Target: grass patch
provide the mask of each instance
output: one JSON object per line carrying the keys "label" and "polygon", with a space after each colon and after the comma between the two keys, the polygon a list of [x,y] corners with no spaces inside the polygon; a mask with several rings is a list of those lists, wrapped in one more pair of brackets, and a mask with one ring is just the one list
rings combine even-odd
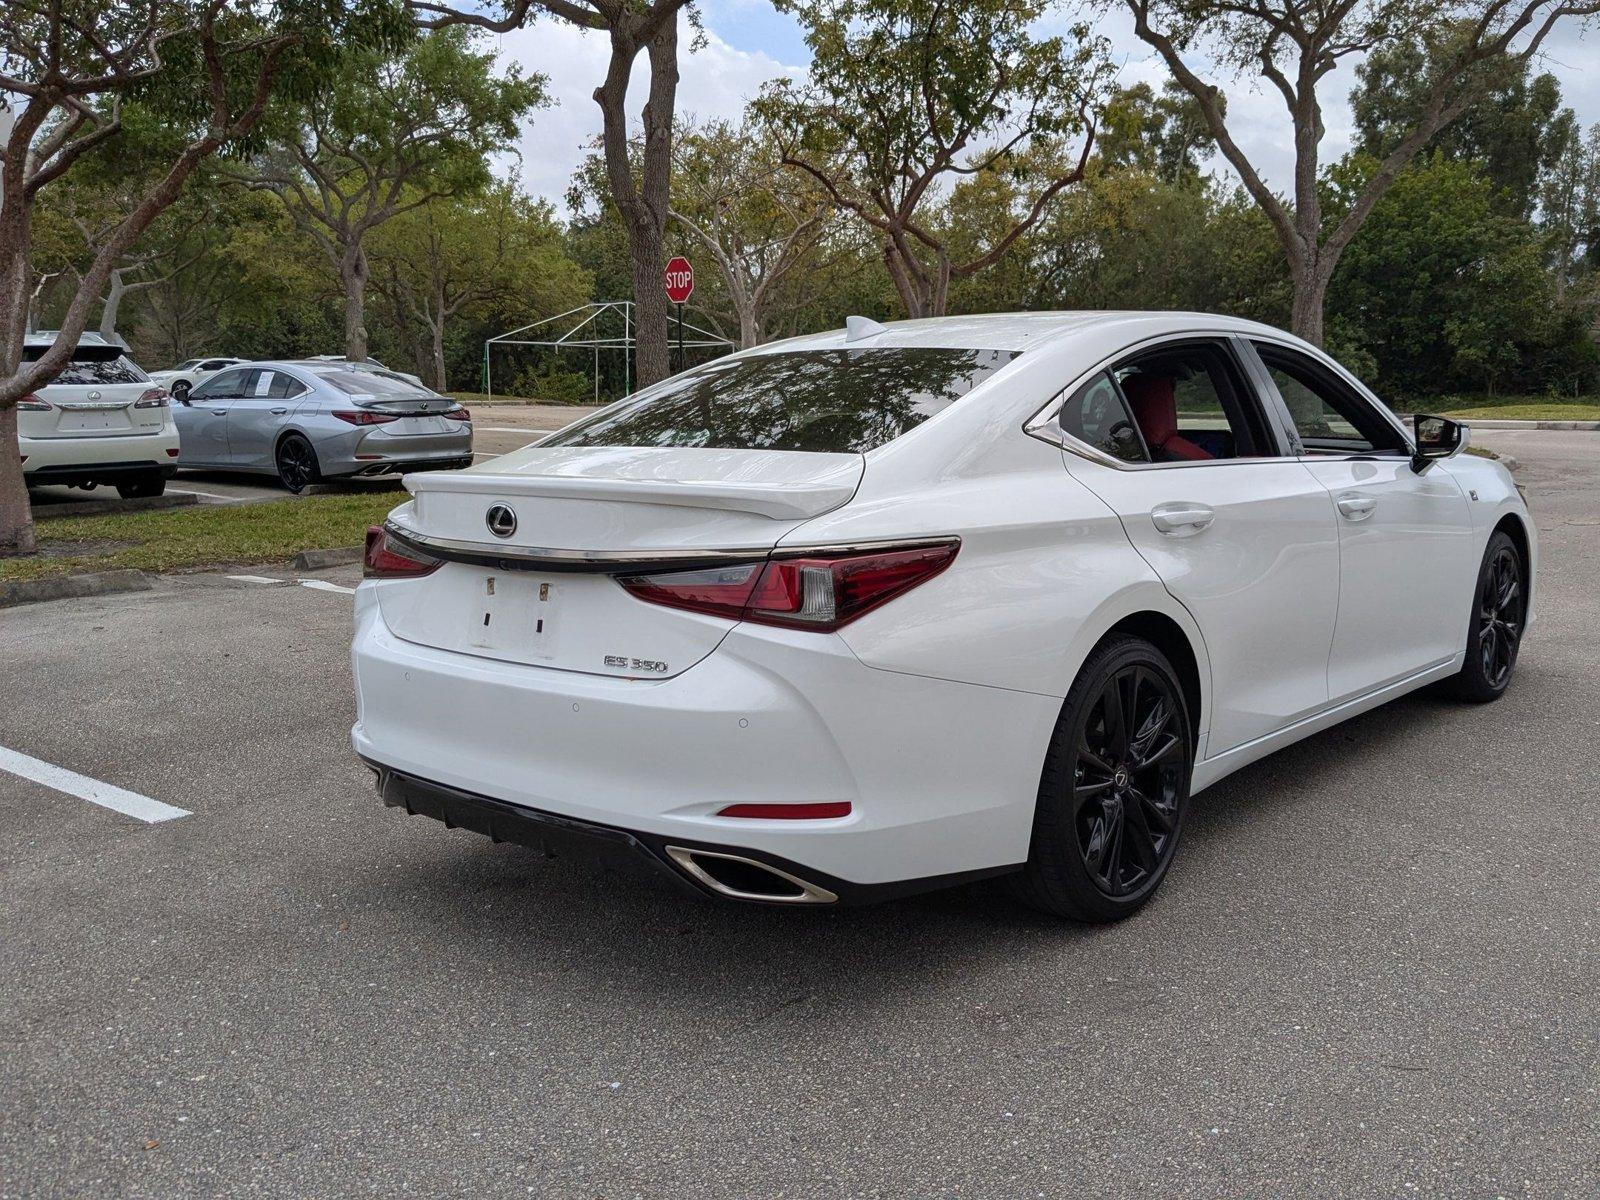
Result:
{"label": "grass patch", "polygon": [[[51,519],[35,525],[43,554],[0,560],[0,579],[11,580],[127,568],[155,571],[191,570],[220,565],[283,561],[303,549],[334,548],[361,544],[367,526],[375,524],[406,497],[404,492],[384,491],[235,505],[203,505],[114,515]],[[86,544],[107,547],[98,553],[74,553]]]}
{"label": "grass patch", "polygon": [[1466,420],[1478,419],[1489,420],[1553,420],[1600,421],[1600,404],[1588,403],[1551,402],[1547,400],[1527,403],[1482,405],[1475,407],[1452,407],[1439,410],[1439,415]]}
{"label": "grass patch", "polygon": [[576,407],[593,405],[592,399],[586,398],[576,401],[569,401],[557,399],[538,399],[503,395],[499,394],[492,395],[473,392],[451,392],[447,394],[458,402],[469,407],[529,405]]}

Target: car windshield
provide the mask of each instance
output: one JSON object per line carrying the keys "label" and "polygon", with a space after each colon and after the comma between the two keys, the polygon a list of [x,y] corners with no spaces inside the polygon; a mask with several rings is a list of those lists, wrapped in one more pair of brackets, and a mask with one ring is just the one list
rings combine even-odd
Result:
{"label": "car windshield", "polygon": [[180,371],[190,369],[198,365],[201,360],[195,359],[185,361],[178,365],[175,369]]}
{"label": "car windshield", "polygon": [[397,375],[368,371],[334,370],[320,370],[315,373],[322,379],[350,395],[372,396],[379,399],[406,399],[437,398],[438,394],[425,387],[421,387]]}
{"label": "car windshield", "polygon": [[[94,385],[127,384],[149,382],[148,376],[130,360],[116,346],[96,346],[80,345],[69,362],[50,383],[61,385]],[[49,347],[41,345],[24,347],[24,361],[37,361]]]}
{"label": "car windshield", "polygon": [[867,348],[772,353],[713,363],[669,380],[564,431],[541,444],[549,446],[649,446],[863,453],[885,444],[943,410],[1016,355],[1013,351],[934,348]]}

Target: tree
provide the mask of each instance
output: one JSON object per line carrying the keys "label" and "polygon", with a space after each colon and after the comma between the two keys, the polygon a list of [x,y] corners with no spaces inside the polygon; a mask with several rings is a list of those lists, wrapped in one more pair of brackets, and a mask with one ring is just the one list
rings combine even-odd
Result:
{"label": "tree", "polygon": [[1549,239],[1558,301],[1565,301],[1569,288],[1586,279],[1592,280],[1600,266],[1600,123],[1590,127],[1586,135],[1572,122],[1565,124],[1551,166],[1541,186],[1540,221]]}
{"label": "tree", "polygon": [[[1538,201],[1541,179],[1556,165],[1574,118],[1570,109],[1562,108],[1559,81],[1548,72],[1533,77],[1528,61],[1517,57],[1486,65],[1478,95],[1455,121],[1435,135],[1430,148],[1455,161],[1481,161],[1508,214],[1530,218]],[[1359,84],[1349,97],[1358,132],[1355,150],[1378,160],[1388,154],[1417,122],[1427,99],[1423,93],[1432,74],[1422,45],[1412,42],[1387,46],[1372,55],[1357,68]]]}
{"label": "tree", "polygon": [[[33,529],[16,441],[16,402],[57,375],[72,353],[115,269],[157,217],[175,202],[192,173],[213,154],[245,147],[275,92],[301,95],[334,73],[345,48],[399,36],[397,12],[377,0],[148,0],[136,6],[83,0],[8,0],[0,14],[0,93],[8,95],[0,125],[0,555],[33,550]],[[121,135],[124,105],[137,101],[170,124],[178,139],[152,185],[103,235],[66,306],[55,342],[36,359],[25,360],[23,350],[33,285],[29,266],[32,218],[44,190],[61,182],[84,156]]]}
{"label": "tree", "polygon": [[[1045,14],[1043,0],[976,0],[960,5],[941,0],[795,0],[786,4],[804,24],[813,59],[805,87],[783,79],[765,90],[757,107],[785,163],[810,175],[838,205],[872,229],[907,314],[916,317],[944,314],[952,282],[993,266],[1040,218],[1060,191],[1081,180],[1094,142],[1094,107],[1104,60],[1102,48],[1080,25],[1063,37],[1036,37],[1029,28]],[[1009,177],[1019,186],[1017,209],[993,242],[959,261],[929,217],[954,181],[986,173]]]}
{"label": "tree", "polygon": [[784,288],[807,262],[816,258],[834,211],[826,196],[803,176],[783,166],[752,125],[718,121],[687,130],[677,138],[675,149],[672,218],[713,260],[732,309],[741,349],[767,341],[767,326],[778,299],[795,300]]}
{"label": "tree", "polygon": [[455,318],[513,309],[519,314],[550,315],[587,302],[592,280],[565,254],[561,231],[547,205],[520,194],[514,184],[498,184],[479,196],[448,199],[413,209],[384,227],[375,242],[376,283],[398,316],[425,331],[427,368],[434,388],[443,391],[447,386],[445,328]]}
{"label": "tree", "polygon": [[503,75],[495,74],[493,51],[479,52],[467,30],[431,31],[395,53],[374,49],[355,55],[335,79],[284,117],[281,142],[251,164],[243,176],[248,185],[276,192],[297,224],[315,242],[337,272],[345,304],[345,356],[358,361],[369,356],[364,306],[371,276],[365,245],[371,232],[394,217],[438,199],[485,187],[490,177],[486,157],[516,137],[520,119],[543,100],[543,76],[523,76],[515,65]]}
{"label": "tree", "polygon": [[[521,26],[536,15],[552,17],[607,36],[611,50],[605,78],[592,94],[602,113],[602,149],[611,200],[625,223],[631,260],[634,301],[637,383],[642,387],[669,375],[668,302],[663,289],[664,243],[670,208],[671,157],[678,74],[678,15],[690,0],[503,0],[502,16],[496,17],[478,11],[475,2],[462,9],[429,0],[407,0],[433,26],[468,24],[502,33]],[[643,134],[637,154],[630,139],[627,97],[633,65],[642,52],[648,61],[647,97],[640,114]]]}
{"label": "tree", "polygon": [[[1157,51],[1177,82],[1196,100],[1219,149],[1270,222],[1287,261],[1293,292],[1291,328],[1314,343],[1323,341],[1325,293],[1341,255],[1403,169],[1437,133],[1461,115],[1510,64],[1532,58],[1559,18],[1600,12],[1599,0],[1298,0],[1102,0],[1124,5],[1133,16],[1136,34]],[[1339,67],[1364,62],[1367,56],[1413,41],[1423,44],[1425,69],[1415,88],[1414,114],[1388,132],[1393,142],[1359,192],[1340,195],[1347,205],[1336,212],[1324,212],[1320,150],[1325,133],[1319,87]],[[1219,85],[1200,76],[1196,53],[1206,47],[1225,75],[1259,75],[1283,101],[1292,131],[1294,170],[1289,198],[1282,198],[1269,187],[1229,128]]]}

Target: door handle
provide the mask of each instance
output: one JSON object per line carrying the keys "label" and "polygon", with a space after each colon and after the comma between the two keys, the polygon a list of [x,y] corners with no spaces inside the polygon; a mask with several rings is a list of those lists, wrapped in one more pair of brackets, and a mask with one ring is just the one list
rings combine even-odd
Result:
{"label": "door handle", "polygon": [[286,407],[276,407],[269,410],[272,415],[283,415],[288,411]]}
{"label": "door handle", "polygon": [[210,410],[212,415],[219,416],[225,416],[227,411],[225,408],[220,410]]}
{"label": "door handle", "polygon": [[1337,498],[1336,505],[1342,515],[1353,521],[1359,521],[1370,517],[1377,505],[1377,501],[1374,497],[1356,494],[1346,494]]}
{"label": "door handle", "polygon": [[1175,536],[1191,536],[1202,531],[1212,523],[1215,517],[1214,510],[1204,505],[1180,502],[1161,505],[1151,511],[1152,522],[1158,531]]}

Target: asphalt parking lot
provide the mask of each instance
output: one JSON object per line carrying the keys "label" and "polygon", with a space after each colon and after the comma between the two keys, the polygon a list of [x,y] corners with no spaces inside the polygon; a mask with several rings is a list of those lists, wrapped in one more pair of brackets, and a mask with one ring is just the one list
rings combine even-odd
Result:
{"label": "asphalt parking lot", "polygon": [[349,749],[348,569],[301,584],[284,572],[183,577],[150,592],[0,611],[0,747],[189,811],[151,824],[0,770],[0,1196],[709,1196],[1595,1196],[1600,1165],[1600,972],[1595,961],[1600,889],[1600,434],[1516,432],[1477,437],[1519,457],[1542,538],[1541,614],[1508,697],[1482,709],[1416,695],[1321,735],[1236,775],[1198,798],[1176,869],[1153,907],[1113,929],[1062,927],[1019,910],[987,885],[867,909],[799,912],[721,907],[384,809]]}
{"label": "asphalt parking lot", "polygon": [[[508,453],[595,410],[591,406],[519,405],[480,405],[474,413],[474,457],[478,461]],[[199,504],[229,504],[294,498],[272,476],[183,469],[168,484],[168,493],[192,493]],[[70,516],[72,507],[84,501],[116,499],[116,491],[110,487],[100,487],[91,492],[63,487],[42,487],[31,492],[36,511]],[[324,486],[324,490],[349,491],[401,491],[398,476],[339,480]]]}

